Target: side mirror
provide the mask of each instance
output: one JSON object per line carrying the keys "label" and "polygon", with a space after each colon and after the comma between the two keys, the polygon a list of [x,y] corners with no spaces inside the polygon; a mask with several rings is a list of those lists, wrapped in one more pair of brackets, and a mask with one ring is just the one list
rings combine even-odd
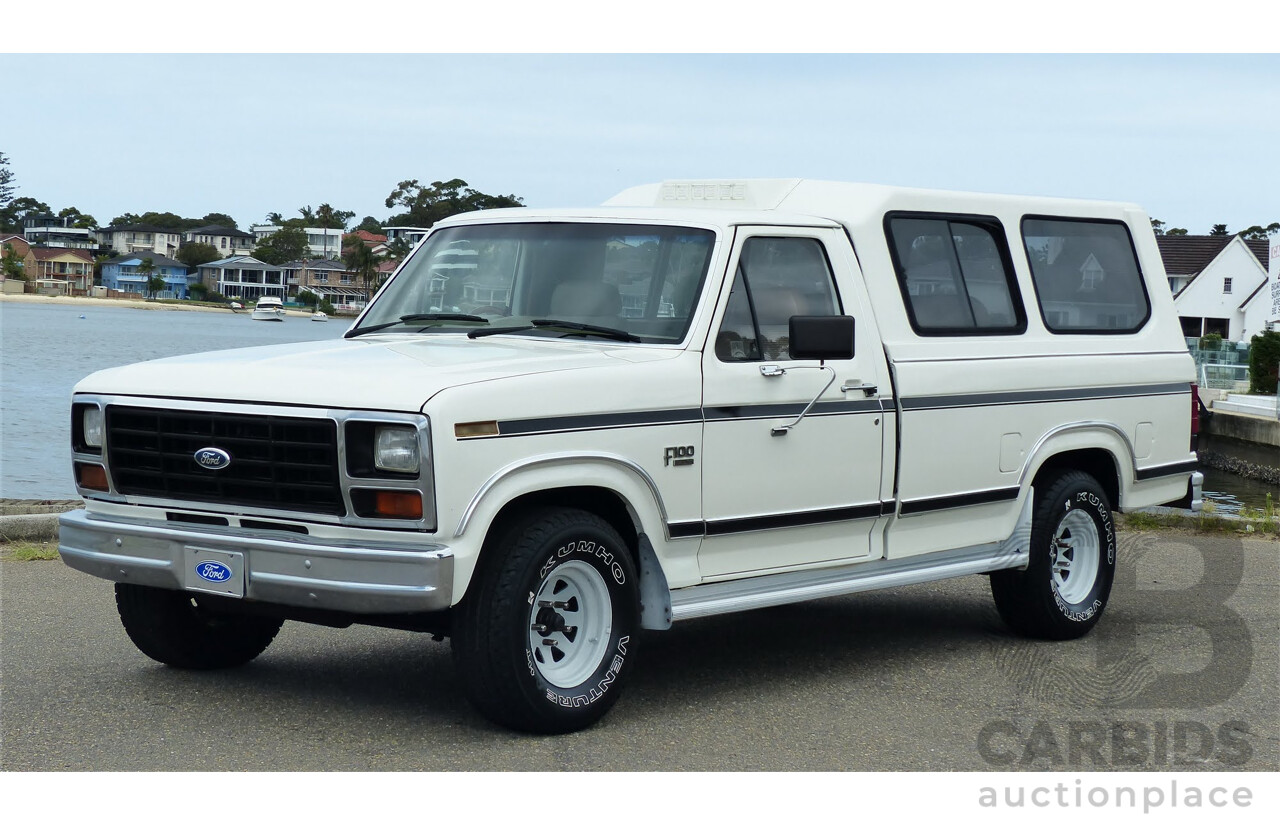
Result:
{"label": "side mirror", "polygon": [[844,315],[823,316],[792,316],[789,320],[789,355],[792,360],[852,360],[855,352],[854,342],[855,318]]}

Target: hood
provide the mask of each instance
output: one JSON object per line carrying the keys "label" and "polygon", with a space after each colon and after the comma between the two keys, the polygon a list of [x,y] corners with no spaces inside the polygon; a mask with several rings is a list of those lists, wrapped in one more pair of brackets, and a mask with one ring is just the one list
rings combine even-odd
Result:
{"label": "hood", "polygon": [[616,366],[632,361],[659,360],[677,355],[674,350],[603,345],[590,342],[495,337],[473,340],[460,336],[371,335],[364,337],[208,352],[160,359],[95,372],[77,384],[74,392],[314,406],[326,408],[417,412],[435,394],[450,387],[534,373]]}

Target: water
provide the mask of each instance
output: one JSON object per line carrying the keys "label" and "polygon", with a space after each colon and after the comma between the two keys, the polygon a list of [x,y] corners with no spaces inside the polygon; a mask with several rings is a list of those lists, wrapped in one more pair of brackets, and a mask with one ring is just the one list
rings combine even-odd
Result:
{"label": "water", "polygon": [[[1206,499],[1213,502],[1216,512],[1238,513],[1243,505],[1253,509],[1264,509],[1268,494],[1274,506],[1280,507],[1280,486],[1255,479],[1247,478],[1228,471],[1202,465],[1201,470],[1205,476],[1204,486]],[[1269,467],[1280,467],[1280,449],[1202,432],[1200,436],[1199,448],[1202,453],[1214,453],[1223,456]]]}
{"label": "water", "polygon": [[299,315],[281,322],[251,321],[247,314],[224,312],[166,311],[113,306],[106,303],[64,305],[0,302],[0,497],[24,499],[77,499],[71,472],[69,424],[72,387],[82,378],[100,369],[168,356],[239,347],[340,338],[350,324],[342,318],[319,324]]}
{"label": "water", "polygon": [[[282,323],[251,321],[246,314],[142,310],[105,304],[57,305],[0,302],[0,497],[25,499],[76,498],[70,467],[69,426],[71,390],[79,380],[96,370],[160,357],[238,347],[339,338],[350,324],[342,318],[319,324],[293,315]],[[1221,511],[1236,512],[1242,504],[1261,509],[1268,492],[1280,504],[1280,488],[1210,468],[1205,468],[1207,495]],[[1280,466],[1280,458],[1259,457],[1257,445],[1244,445],[1253,461]],[[1227,450],[1224,444],[1215,443],[1213,449]]]}

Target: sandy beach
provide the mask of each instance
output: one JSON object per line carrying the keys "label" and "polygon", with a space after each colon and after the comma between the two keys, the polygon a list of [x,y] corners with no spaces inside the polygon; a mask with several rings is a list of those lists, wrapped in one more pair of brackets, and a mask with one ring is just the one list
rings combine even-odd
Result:
{"label": "sandy beach", "polygon": [[[226,313],[231,312],[230,308],[195,305],[168,303],[135,299],[124,299],[42,295],[28,294],[0,294],[0,303],[10,302],[19,303],[76,305],[91,307],[123,307],[150,310],[188,311]],[[301,317],[309,317],[312,313],[308,310],[285,309],[287,315]],[[248,313],[251,309],[247,307],[240,313]]]}

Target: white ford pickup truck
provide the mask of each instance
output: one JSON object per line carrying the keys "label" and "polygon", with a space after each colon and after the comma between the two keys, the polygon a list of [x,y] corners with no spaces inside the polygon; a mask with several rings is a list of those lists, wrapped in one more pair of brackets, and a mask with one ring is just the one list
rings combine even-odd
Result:
{"label": "white ford pickup truck", "polygon": [[81,381],[72,398],[73,471],[86,508],[62,516],[59,549],[67,565],[113,581],[125,631],[145,655],[177,668],[241,666],[264,651],[286,619],[340,626],[362,623],[448,635],[460,680],[476,709],[494,721],[524,731],[565,732],[592,724],[617,700],[645,631],[666,629],[675,621],[969,574],[988,574],[999,613],[1015,632],[1046,639],[1079,638],[1101,618],[1112,583],[1117,550],[1113,512],[1178,501],[1198,509],[1193,374],[1147,214],[1130,204],[930,191],[806,180],[671,181],[627,190],[600,207],[574,210],[496,209],[439,221],[340,340],[190,355],[102,371]]}

